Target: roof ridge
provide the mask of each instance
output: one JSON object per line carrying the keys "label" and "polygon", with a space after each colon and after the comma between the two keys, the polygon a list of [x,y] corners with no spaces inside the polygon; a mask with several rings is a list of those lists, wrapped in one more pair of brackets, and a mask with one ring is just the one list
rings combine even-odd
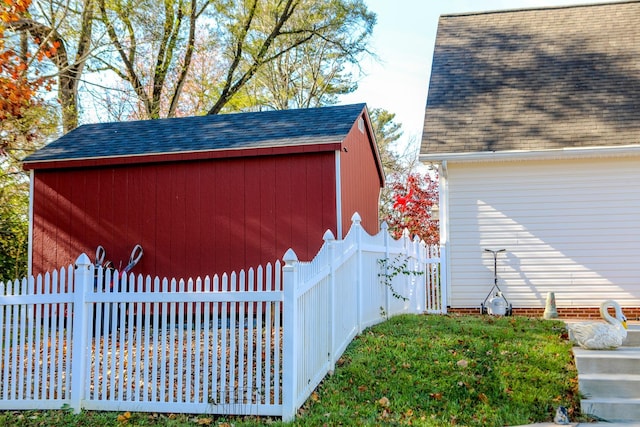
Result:
{"label": "roof ridge", "polygon": [[106,122],[83,123],[81,126],[96,125],[100,126],[126,123],[130,124],[141,123],[156,123],[176,120],[213,118],[211,117],[225,118],[236,117],[240,116],[247,117],[247,115],[285,115],[289,114],[293,115],[302,112],[310,112],[313,110],[318,110],[327,111],[332,109],[353,108],[359,107],[363,109],[366,103],[360,103],[344,104],[305,108],[283,109],[278,109],[259,111],[244,111],[224,113],[186,116],[168,117],[153,119],[146,119],[126,120]]}
{"label": "roof ridge", "polygon": [[447,17],[456,17],[480,15],[513,13],[517,12],[550,10],[580,8],[608,6],[616,6],[622,4],[640,3],[640,0],[624,0],[620,1],[604,2],[585,4],[562,5],[558,6],[548,6],[508,9],[493,10],[470,12],[465,12],[445,14],[440,15],[440,18]]}

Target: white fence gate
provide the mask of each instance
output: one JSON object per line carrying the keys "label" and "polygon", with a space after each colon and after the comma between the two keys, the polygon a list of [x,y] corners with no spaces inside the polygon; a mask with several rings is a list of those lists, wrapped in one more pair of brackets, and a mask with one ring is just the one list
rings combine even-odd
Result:
{"label": "white fence gate", "polygon": [[439,281],[440,258],[437,247],[429,247],[406,236],[398,240],[391,239],[385,227],[377,236],[369,236],[361,227],[357,213],[346,239],[337,241],[329,231],[324,235],[325,243],[312,262],[299,262],[292,249],[286,252],[283,266],[279,262],[247,271],[193,280],[164,280],[123,275],[95,267],[84,253],[73,266],[39,276],[0,285],[0,409],[58,409],[65,406],[75,409],[279,416],[289,421],[359,332],[399,313],[445,313],[443,299],[446,294]]}

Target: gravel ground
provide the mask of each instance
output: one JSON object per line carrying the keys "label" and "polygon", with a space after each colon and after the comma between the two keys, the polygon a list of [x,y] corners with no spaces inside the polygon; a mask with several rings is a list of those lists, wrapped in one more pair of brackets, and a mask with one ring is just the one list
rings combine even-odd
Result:
{"label": "gravel ground", "polygon": [[[102,335],[100,331],[91,339],[88,370],[89,383],[87,399],[153,402],[188,402],[222,404],[240,404],[244,403],[279,404],[282,338],[282,328],[263,329],[254,325],[227,325],[223,328],[182,327],[148,328],[126,328]],[[71,336],[64,328],[60,333],[40,331],[40,340],[34,335],[14,338],[12,333],[2,333],[2,352],[0,356],[0,399],[65,399],[70,383],[67,355]],[[29,338],[34,342],[31,346],[27,345]],[[14,378],[14,372],[21,374]]]}

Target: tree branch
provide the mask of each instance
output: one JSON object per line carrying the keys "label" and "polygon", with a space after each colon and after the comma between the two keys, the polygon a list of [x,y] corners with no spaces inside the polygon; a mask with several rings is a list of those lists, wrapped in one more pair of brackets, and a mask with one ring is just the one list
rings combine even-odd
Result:
{"label": "tree branch", "polygon": [[[132,40],[132,46],[129,52],[129,57],[125,53],[125,49],[120,41],[113,25],[107,15],[105,0],[99,0],[99,7],[101,14],[101,18],[107,29],[108,34],[126,68],[126,79],[132,86],[137,95],[144,104],[149,114],[150,102],[149,97],[136,73],[133,63],[135,53],[135,39]],[[132,32],[132,27],[128,29]]]}
{"label": "tree branch", "polygon": [[168,113],[168,117],[173,117],[177,108],[178,101],[182,92],[185,83],[192,59],[195,47],[195,39],[196,21],[200,13],[196,13],[197,0],[191,0],[190,21],[189,33],[184,60],[178,79],[177,84],[171,99]]}
{"label": "tree branch", "polygon": [[[255,0],[254,1],[249,18],[243,29],[242,36],[239,38],[233,63],[229,70],[225,84],[219,99],[209,111],[208,114],[216,114],[220,112],[223,107],[251,78],[262,64],[266,62],[265,57],[276,38],[282,34],[281,30],[284,25],[292,16],[298,4],[295,0],[287,0],[284,6],[282,13],[276,20],[276,24],[262,44],[256,56],[254,56],[253,62],[245,72],[234,84],[233,81],[233,76],[241,59],[244,41],[250,29],[251,24],[257,5]],[[277,54],[272,57],[277,57]]]}

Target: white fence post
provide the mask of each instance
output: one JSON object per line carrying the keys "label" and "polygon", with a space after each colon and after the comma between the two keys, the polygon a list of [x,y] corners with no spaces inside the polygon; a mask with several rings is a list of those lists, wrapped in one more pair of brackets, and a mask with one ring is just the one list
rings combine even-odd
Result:
{"label": "white fence post", "polygon": [[[402,239],[402,247],[404,259],[401,259],[401,263],[406,263],[406,267],[410,272],[411,268],[411,257],[410,250],[412,241],[410,235],[408,228],[404,228],[401,239]],[[403,273],[403,289],[408,290],[413,277],[409,274]],[[405,310],[410,304],[410,300],[408,305],[406,300],[404,306]]]}
{"label": "white fence post", "polygon": [[412,264],[412,269],[415,273],[413,278],[414,296],[414,303],[412,307],[412,312],[417,314],[424,311],[424,304],[426,300],[426,274],[423,261],[422,252],[422,245],[423,241],[416,235],[413,240],[411,248],[413,257]]}
{"label": "white fence post", "polygon": [[362,237],[361,217],[356,211],[351,218],[352,222],[351,229],[355,231],[356,250],[356,256],[357,264],[356,275],[357,305],[356,309],[357,327],[357,333],[358,335],[362,333],[363,313],[363,293],[364,291],[362,250],[362,242],[361,235]]}
{"label": "white fence post", "polygon": [[[93,265],[87,255],[83,253],[76,259],[73,283],[73,333],[71,371],[71,398],[70,406],[76,414],[81,411],[81,403],[84,398],[84,394],[86,375],[86,355],[88,347],[87,338],[88,324],[87,326],[88,312],[85,302],[85,297],[87,292],[93,285],[94,278],[92,268]],[[68,283],[67,286],[72,285]]]}
{"label": "white fence post", "polygon": [[416,307],[416,313],[425,313],[427,309],[427,287],[429,270],[427,260],[426,244],[424,240],[419,240],[416,244],[417,267],[421,277],[416,278],[419,283],[423,283],[419,287],[418,300],[418,304]]}
{"label": "white fence post", "polygon": [[323,240],[324,240],[328,250],[329,278],[329,305],[328,309],[329,327],[329,371],[333,372],[335,368],[336,357],[335,350],[336,309],[336,291],[335,268],[335,237],[331,230],[327,230],[323,236]]}
{"label": "white fence post", "polygon": [[440,302],[441,306],[440,309],[442,314],[447,314],[448,289],[449,277],[449,267],[448,262],[447,247],[445,242],[439,248],[439,260],[440,266],[439,270],[440,274],[439,280],[440,290]]}
{"label": "white fence post", "polygon": [[[385,284],[388,279],[388,270],[390,263],[390,236],[387,223],[386,221],[382,223],[381,228],[384,232],[384,258],[385,262],[379,266],[381,270],[384,266],[384,271],[379,272],[385,276]],[[385,286],[384,293],[385,291],[385,305],[384,310],[387,316],[389,316],[390,308],[390,290],[388,286]]]}
{"label": "white fence post", "polygon": [[282,375],[282,418],[284,422],[292,421],[295,417],[296,410],[297,390],[297,379],[298,373],[297,362],[298,332],[297,275],[297,270],[298,258],[294,251],[290,248],[286,252],[283,257],[285,264],[282,268],[283,274],[283,285],[284,299],[282,312],[283,318],[283,362]]}

